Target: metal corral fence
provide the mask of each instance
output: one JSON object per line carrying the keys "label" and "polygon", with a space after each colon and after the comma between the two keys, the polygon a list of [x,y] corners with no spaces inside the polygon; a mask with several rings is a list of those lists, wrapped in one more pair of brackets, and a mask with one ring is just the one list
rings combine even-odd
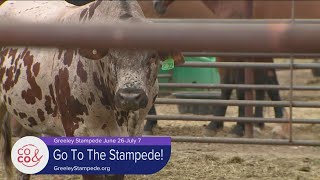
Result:
{"label": "metal corral fence", "polygon": [[[266,68],[287,69],[290,74],[290,85],[268,85],[238,84],[204,84],[182,83],[159,83],[160,87],[173,88],[188,88],[211,89],[228,89],[261,90],[271,90],[269,89],[286,90],[290,92],[289,100],[277,101],[257,101],[252,99],[240,100],[227,100],[181,99],[158,98],[155,104],[177,104],[218,105],[216,106],[222,105],[235,106],[242,105],[251,107],[251,115],[253,110],[252,106],[275,107],[289,107],[289,118],[270,118],[246,117],[227,117],[195,115],[148,115],[147,119],[170,120],[201,121],[214,121],[235,122],[256,123],[260,122],[273,123],[290,123],[290,127],[292,130],[292,124],[296,123],[303,124],[320,124],[320,119],[302,119],[292,118],[292,107],[309,108],[320,108],[320,102],[315,102],[295,101],[292,96],[292,91],[320,91],[320,86],[311,86],[293,85],[293,70],[298,69],[307,69],[320,68],[320,64],[304,63],[294,63],[292,59],[289,63],[250,63],[246,62],[238,63],[225,62],[207,63],[190,62],[183,65],[185,67],[215,67],[250,68]],[[316,146],[320,145],[320,142],[316,141],[293,140],[292,136],[293,134],[291,130],[289,140],[261,139],[242,138],[242,139],[237,138],[203,137],[173,137],[173,141],[182,142],[224,143],[256,144],[262,144],[269,145],[267,144],[282,145],[311,145]]]}
{"label": "metal corral fence", "polygon": [[[192,115],[148,115],[147,119],[168,120],[203,121],[246,122],[246,136],[251,138],[242,138],[198,137],[173,137],[173,141],[180,142],[220,143],[243,144],[279,145],[295,145],[316,146],[320,145],[318,141],[293,140],[292,123],[307,124],[320,124],[320,119],[293,119],[292,114],[293,112],[292,107],[305,107],[320,108],[320,103],[316,102],[293,101],[293,90],[308,91],[320,91],[320,86],[299,86],[293,85],[293,70],[298,69],[320,69],[320,64],[302,63],[294,63],[294,58],[319,58],[316,54],[301,53],[297,54],[291,53],[247,53],[219,52],[215,53],[209,52],[186,52],[185,56],[207,56],[230,57],[247,57],[249,61],[253,57],[265,57],[290,58],[290,63],[256,63],[244,62],[240,63],[228,62],[201,63],[197,62],[190,62],[180,66],[187,67],[198,67],[202,68],[206,67],[217,68],[245,68],[245,82],[248,84],[204,84],[182,83],[159,83],[160,87],[173,88],[188,88],[211,89],[241,89],[246,90],[246,96],[245,100],[217,100],[189,99],[168,99],[160,98],[156,100],[156,104],[176,104],[180,105],[184,104],[203,105],[225,105],[232,106],[245,105],[247,109],[245,112],[246,117],[228,117]],[[290,85],[253,85],[252,75],[253,75],[252,69],[267,68],[283,69],[290,70]],[[261,139],[253,139],[253,123],[260,123],[258,122],[273,123],[289,123],[290,127],[289,140]],[[153,21],[160,23],[223,23],[232,24],[241,21],[246,24],[267,23],[265,24],[280,23],[294,24],[297,23],[305,24],[303,23],[319,24],[319,20],[298,20],[294,19],[286,20],[214,20],[172,19],[154,19]],[[250,90],[289,90],[289,100],[285,101],[254,101]],[[289,107],[289,118],[263,118],[253,117],[253,106],[274,107]],[[162,74],[162,77],[169,77],[173,74]]]}
{"label": "metal corral fence", "polygon": [[[292,119],[292,107],[320,107],[320,103],[314,102],[295,101],[292,94],[294,90],[320,90],[320,86],[293,86],[293,69],[301,69],[320,68],[320,64],[294,63],[293,58],[320,58],[320,21],[311,20],[207,20],[200,22],[193,20],[171,20],[171,23],[166,20],[156,20],[162,23],[148,24],[109,24],[102,26],[64,25],[40,25],[0,23],[0,45],[23,45],[104,48],[130,48],[189,51],[183,54],[187,56],[252,57],[282,57],[291,58],[290,63],[281,64],[271,63],[253,63],[245,62],[238,64],[228,62],[206,63],[190,62],[183,65],[185,67],[228,67],[245,68],[246,84],[195,84],[161,83],[160,87],[183,88],[199,88],[216,89],[227,88],[252,90],[253,89],[277,89],[290,91],[290,98],[286,101],[254,101],[251,91],[246,91],[246,100],[223,100],[177,99],[158,98],[155,104],[191,104],[214,105],[247,105],[246,117],[236,118],[215,117],[188,115],[174,115],[148,116],[148,119],[170,120],[205,121],[214,121],[218,120],[238,122],[239,121],[246,122],[246,133],[248,137],[252,137],[252,122],[290,123],[290,138],[286,140],[243,138],[195,137],[171,137],[174,142],[223,143],[256,144],[293,145],[320,146],[320,141],[302,140],[293,140],[292,135],[292,123],[320,123],[320,119]],[[290,85],[253,85],[252,74],[252,68],[267,68],[290,69]],[[253,106],[281,106],[290,108],[290,115],[289,119],[265,118],[258,118],[252,117]]]}

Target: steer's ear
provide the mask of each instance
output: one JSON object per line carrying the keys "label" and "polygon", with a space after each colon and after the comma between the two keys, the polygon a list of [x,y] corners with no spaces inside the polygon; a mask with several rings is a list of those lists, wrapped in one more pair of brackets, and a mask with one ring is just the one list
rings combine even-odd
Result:
{"label": "steer's ear", "polygon": [[159,52],[159,55],[161,59],[161,61],[163,61],[171,57],[172,58],[173,58],[175,65],[179,65],[184,64],[185,60],[184,62],[184,57],[181,52],[174,51],[172,52]]}

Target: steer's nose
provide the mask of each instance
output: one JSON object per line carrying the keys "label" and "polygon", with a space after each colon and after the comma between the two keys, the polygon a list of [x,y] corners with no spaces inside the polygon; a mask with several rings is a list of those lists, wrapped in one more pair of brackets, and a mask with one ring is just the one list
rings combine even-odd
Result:
{"label": "steer's nose", "polygon": [[115,102],[116,100],[116,106],[121,109],[131,111],[135,111],[146,107],[148,102],[148,98],[144,90],[140,89],[130,88],[125,88],[123,89],[119,89],[117,93],[116,92],[116,97]]}

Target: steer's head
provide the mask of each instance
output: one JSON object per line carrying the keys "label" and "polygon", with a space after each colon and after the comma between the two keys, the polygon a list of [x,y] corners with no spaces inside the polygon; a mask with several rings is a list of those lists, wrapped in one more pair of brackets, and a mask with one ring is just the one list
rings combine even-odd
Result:
{"label": "steer's head", "polygon": [[93,80],[97,81],[96,86],[112,94],[107,94],[106,97],[111,101],[115,102],[115,108],[127,111],[134,111],[145,108],[148,104],[152,104],[158,92],[157,76],[160,63],[168,58],[173,58],[176,64],[183,63],[183,55],[179,52],[162,52],[147,50],[126,50],[122,49],[96,50],[84,50],[80,49],[79,54],[89,59],[95,60],[97,69],[98,75],[93,74]]}
{"label": "steer's head", "polygon": [[[160,63],[170,57],[174,58],[175,64],[180,64],[184,62],[182,54],[179,52],[160,52],[153,50],[121,49],[80,49],[79,54],[85,58],[95,60],[98,65],[98,75],[93,75],[97,86],[105,90],[104,98],[108,101],[115,102],[112,107],[126,111],[135,111],[139,109],[144,109],[154,101],[158,91],[157,78],[157,74]],[[83,7],[77,18],[79,19],[81,23],[103,24],[113,22],[123,22],[146,23],[151,23],[145,19],[138,3],[133,1],[95,1]]]}
{"label": "steer's head", "polygon": [[[117,83],[115,97],[115,102],[117,107],[122,109],[129,110],[133,110],[142,109],[146,107],[150,102],[154,101],[156,96],[158,92],[157,75],[160,62],[164,60],[168,57],[173,55],[170,53],[159,53],[155,51],[133,51],[135,50],[122,51],[114,51],[114,55],[116,65],[115,68],[115,75]],[[183,58],[181,54],[177,53],[173,56],[176,61]]]}

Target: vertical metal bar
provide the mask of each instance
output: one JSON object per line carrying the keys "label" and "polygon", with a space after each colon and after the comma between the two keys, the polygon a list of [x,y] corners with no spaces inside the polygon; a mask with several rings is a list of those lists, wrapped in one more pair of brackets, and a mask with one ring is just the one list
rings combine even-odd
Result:
{"label": "vertical metal bar", "polygon": [[[245,84],[254,84],[254,73],[253,69],[249,68],[245,68],[245,74],[244,72],[245,80]],[[249,138],[253,138],[253,124],[252,122],[248,122],[246,123],[245,124],[245,137]],[[248,6],[247,13],[248,11],[247,17],[248,19],[252,19],[253,17],[253,2],[254,1],[250,0],[248,2],[247,0]],[[245,106],[245,117],[253,117],[253,106]],[[245,90],[245,100],[253,100],[254,98],[252,89],[249,89]],[[254,62],[254,58],[253,57],[252,62]]]}
{"label": "vertical metal bar", "polygon": [[292,142],[293,136],[292,138],[293,134],[293,126],[292,128],[293,124],[292,122],[293,118],[293,69],[294,61],[292,56],[290,59],[290,84],[289,99],[290,99],[289,102],[290,104],[289,109],[290,107],[289,112],[289,142]]}
{"label": "vertical metal bar", "polygon": [[[249,68],[246,68],[245,71],[245,84],[253,84],[254,82],[254,73],[253,69]],[[250,122],[246,123],[245,124],[245,137],[249,138],[253,138],[253,124],[252,122],[248,123]],[[252,89],[249,89],[245,90],[245,100],[253,100],[254,98],[253,94],[253,90]],[[253,117],[253,106],[246,106],[245,109],[245,117]]]}
{"label": "vertical metal bar", "polygon": [[[169,69],[169,74],[172,75],[168,78],[168,82],[171,83],[175,83],[173,80],[173,78],[174,74],[173,76],[174,72],[172,68],[170,71]],[[174,91],[174,88],[169,88],[168,87],[169,91],[173,92],[171,91]]]}
{"label": "vertical metal bar", "polygon": [[254,8],[253,4],[253,0],[248,0],[247,2],[248,8],[247,15],[247,19],[249,17],[251,20],[253,17],[253,6]]}
{"label": "vertical metal bar", "polygon": [[[293,116],[293,68],[294,64],[293,53],[290,58],[290,89],[289,93],[290,99],[289,119],[289,142],[292,142],[293,138],[293,122],[292,124]],[[292,0],[291,17],[291,24],[295,24],[295,0]]]}

